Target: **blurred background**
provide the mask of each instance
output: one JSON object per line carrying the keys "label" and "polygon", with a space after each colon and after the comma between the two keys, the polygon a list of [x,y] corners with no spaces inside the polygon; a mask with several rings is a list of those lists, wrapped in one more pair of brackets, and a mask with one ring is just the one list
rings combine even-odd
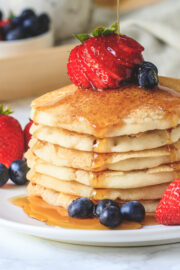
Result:
{"label": "blurred background", "polygon": [[[0,0],[0,9],[2,12],[2,16],[0,24],[0,73],[1,89],[13,92],[12,98],[22,96],[22,92],[23,86],[18,81],[22,74],[18,73],[26,65],[28,73],[31,73],[31,80],[28,81],[28,74],[23,73],[26,84],[32,83],[26,91],[29,95],[42,89],[42,92],[53,89],[67,82],[65,66],[69,51],[76,40],[72,37],[73,33],[90,32],[96,27],[101,25],[108,26],[116,20],[116,12],[117,0]],[[175,77],[180,77],[180,0],[120,0],[120,28],[121,32],[135,38],[145,47],[144,56],[146,60],[154,62],[158,66],[160,75]],[[29,18],[26,12],[23,16],[23,10],[32,9],[36,18]],[[49,82],[36,83],[44,78],[49,73]],[[16,69],[16,74],[7,74],[6,70],[9,72]],[[3,24],[10,24],[5,20],[12,20],[12,25],[8,26]],[[45,71],[45,66],[47,62],[49,66]],[[58,76],[66,78],[59,80]],[[0,90],[0,100],[2,95],[2,90]],[[36,72],[32,65],[36,66]],[[18,92],[17,87],[20,94],[15,95]],[[65,70],[60,73],[59,70]],[[66,57],[61,56],[66,54]],[[16,89],[14,87],[15,83]]]}

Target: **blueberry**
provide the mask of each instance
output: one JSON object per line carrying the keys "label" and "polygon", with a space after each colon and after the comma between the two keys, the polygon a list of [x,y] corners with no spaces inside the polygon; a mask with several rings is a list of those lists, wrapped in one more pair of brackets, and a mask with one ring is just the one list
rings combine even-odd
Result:
{"label": "blueberry", "polygon": [[0,22],[3,18],[3,13],[0,9]]}
{"label": "blueberry", "polygon": [[138,73],[138,82],[139,86],[144,88],[147,89],[151,89],[155,88],[158,84],[158,76],[156,72],[151,68],[142,68],[144,69],[140,69]]}
{"label": "blueberry", "polygon": [[20,16],[15,16],[17,17],[13,17],[11,21],[12,26],[15,27],[20,26],[22,23],[22,17]]}
{"label": "blueberry", "polygon": [[39,32],[37,33],[42,34],[48,31],[49,30],[50,20],[49,16],[45,13],[44,13],[38,16],[38,28],[39,26],[38,31]]}
{"label": "blueberry", "polygon": [[36,15],[33,9],[27,9],[23,10],[23,11],[20,16],[21,16],[21,19],[24,20],[31,17],[35,17]]}
{"label": "blueberry", "polygon": [[23,29],[25,33],[28,37],[34,36],[38,34],[38,22],[37,17],[30,17],[26,19],[25,19],[22,24],[23,28]]}
{"label": "blueberry", "polygon": [[7,183],[8,179],[9,179],[9,175],[8,170],[5,166],[5,164],[4,166],[1,162],[0,165],[0,187]]}
{"label": "blueberry", "polygon": [[99,217],[103,211],[105,209],[111,207],[109,206],[114,206],[118,208],[119,210],[119,206],[118,203],[115,202],[115,201],[107,199],[103,200],[101,200],[96,206],[94,210],[94,214]]}
{"label": "blueberry", "polygon": [[7,24],[3,26],[0,28],[0,29],[3,40],[7,39],[6,38],[7,33],[13,29],[12,25],[11,24]]}
{"label": "blueberry", "polygon": [[26,161],[22,160],[17,160],[13,162],[12,162],[9,168],[9,175],[11,180],[17,185],[22,185],[26,184],[27,180],[26,175],[29,169],[27,166]]}
{"label": "blueberry", "polygon": [[38,16],[38,20],[41,25],[49,25],[50,23],[50,18],[48,14],[44,13],[43,13]]}
{"label": "blueberry", "polygon": [[6,35],[5,40],[10,41],[23,39],[25,36],[24,37],[24,32],[22,28],[23,27],[18,27],[14,29],[9,31]]}
{"label": "blueberry", "polygon": [[124,204],[123,204],[120,210],[121,214],[124,220],[125,219],[130,221],[134,221],[139,222],[143,220],[145,216],[145,211],[144,206],[140,203],[136,201],[130,201]]}
{"label": "blueberry", "polygon": [[100,218],[100,223],[110,228],[114,228],[121,224],[123,220],[123,219],[120,212],[119,207],[113,206],[112,205],[110,206],[109,207],[104,209],[102,213],[100,215],[99,220]]}
{"label": "blueberry", "polygon": [[72,201],[68,208],[68,212],[69,216],[79,218],[86,218],[91,217],[93,213],[93,209],[94,207],[93,203],[90,199],[82,197],[76,200]]}
{"label": "blueberry", "polygon": [[158,70],[156,66],[152,63],[150,62],[144,61],[143,63],[139,68],[139,70],[143,70],[145,68],[149,68],[153,69],[156,73],[157,74],[158,74]]}

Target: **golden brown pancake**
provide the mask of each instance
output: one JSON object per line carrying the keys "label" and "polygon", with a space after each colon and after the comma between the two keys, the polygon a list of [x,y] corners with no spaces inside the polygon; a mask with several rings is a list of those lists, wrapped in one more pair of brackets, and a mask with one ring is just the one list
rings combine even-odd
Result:
{"label": "golden brown pancake", "polygon": [[60,128],[44,126],[36,124],[37,125],[33,124],[31,128],[31,133],[33,137],[38,139],[44,142],[48,142],[54,144],[56,144],[62,147],[78,150],[85,151],[100,153],[119,153],[133,151],[139,151],[147,149],[152,149],[177,142],[180,138],[180,125],[175,128],[167,130],[158,130],[150,131],[143,133],[126,136],[113,137],[100,139],[86,134],[80,134]]}
{"label": "golden brown pancake", "polygon": [[[159,129],[161,130],[176,127],[180,122],[180,95],[178,91],[180,90],[180,80],[176,79],[160,77],[160,85],[152,90],[147,90],[139,87],[133,84],[123,86],[119,89],[103,91],[95,91],[91,89],[86,90],[77,88],[75,85],[70,85],[58,90],[48,93],[32,102],[32,118],[34,122],[39,124],[62,128],[80,133],[89,134],[99,138],[136,134],[144,131]],[[166,88],[171,87],[172,89]]]}
{"label": "golden brown pancake", "polygon": [[159,166],[165,164],[180,161],[180,141],[172,145],[167,146],[150,150],[138,151],[137,152],[133,151],[125,153],[118,153],[96,154],[97,153],[79,151],[65,148],[45,142],[32,139],[30,144],[32,149],[28,151],[25,156],[30,161],[36,157],[50,164],[58,166],[63,166],[86,170],[89,171],[104,171],[106,170],[123,171],[142,170]]}
{"label": "golden brown pancake", "polygon": [[55,191],[64,193],[80,197],[87,197],[96,200],[110,199],[114,200],[118,199],[123,200],[145,200],[160,199],[162,196],[166,188],[168,187],[169,183],[162,184],[146,187],[126,189],[115,188],[111,189],[112,188],[104,189],[98,189],[78,183],[74,181],[65,181],[52,177],[38,173],[34,172],[35,171],[30,170],[27,177],[30,182],[35,184],[40,185],[48,189],[51,189]]}

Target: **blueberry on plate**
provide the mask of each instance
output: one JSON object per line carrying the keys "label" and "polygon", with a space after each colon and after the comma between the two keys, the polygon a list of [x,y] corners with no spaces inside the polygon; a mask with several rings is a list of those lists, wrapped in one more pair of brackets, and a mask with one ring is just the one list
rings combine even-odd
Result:
{"label": "blueberry on plate", "polygon": [[139,70],[143,70],[145,68],[149,68],[153,69],[156,73],[157,74],[158,74],[158,70],[156,66],[152,63],[150,62],[144,61],[143,63],[139,68]]}
{"label": "blueberry on plate", "polygon": [[12,30],[8,31],[5,37],[5,40],[10,41],[19,40],[24,38],[25,36],[24,37],[24,32],[22,28],[23,27],[18,27]]}
{"label": "blueberry on plate", "polygon": [[99,201],[99,203],[95,206],[94,211],[94,215],[98,217],[99,217],[104,210],[105,209],[111,207],[109,206],[114,206],[118,208],[119,210],[119,206],[118,203],[112,200],[108,199],[106,199]]}
{"label": "blueberry on plate", "polygon": [[1,162],[0,165],[0,187],[6,184],[9,178],[9,175],[8,170],[5,165],[4,166]]}
{"label": "blueberry on plate", "polygon": [[3,14],[1,10],[0,11],[0,22],[3,18]]}
{"label": "blueberry on plate", "polygon": [[126,220],[139,222],[143,220],[145,217],[145,209],[143,205],[137,201],[130,201],[128,202],[123,204],[120,210],[122,217]]}
{"label": "blueberry on plate", "polygon": [[139,69],[138,76],[138,83],[140,87],[147,89],[151,89],[155,88],[158,84],[158,75],[154,70],[154,69],[146,67],[142,69]]}
{"label": "blueberry on plate", "polygon": [[114,228],[121,224],[123,220],[122,216],[121,215],[119,207],[113,206],[112,205],[110,206],[109,207],[104,209],[102,213],[100,214],[99,219],[101,224],[110,228]]}
{"label": "blueberry on plate", "polygon": [[22,185],[26,184],[27,180],[26,175],[29,169],[27,166],[26,161],[24,160],[17,160],[15,161],[10,164],[9,171],[9,175],[11,180],[17,185]]}
{"label": "blueberry on plate", "polygon": [[38,22],[37,17],[30,17],[26,19],[25,19],[22,24],[23,29],[25,34],[29,37],[30,37],[34,36],[38,34]]}
{"label": "blueberry on plate", "polygon": [[68,213],[70,217],[81,218],[87,218],[92,216],[93,214],[93,210],[94,206],[93,202],[90,199],[83,197],[76,200],[72,201],[68,208]]}
{"label": "blueberry on plate", "polygon": [[20,16],[16,16],[12,18],[11,23],[13,27],[16,27],[21,25],[22,23],[22,17]]}
{"label": "blueberry on plate", "polygon": [[22,11],[21,15],[20,15],[22,20],[24,20],[30,17],[32,17],[36,16],[36,15],[33,9],[26,9]]}

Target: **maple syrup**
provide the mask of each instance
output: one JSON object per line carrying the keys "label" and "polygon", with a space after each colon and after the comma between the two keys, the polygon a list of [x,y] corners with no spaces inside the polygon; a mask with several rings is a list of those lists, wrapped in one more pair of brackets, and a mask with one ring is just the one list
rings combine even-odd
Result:
{"label": "maple syrup", "polygon": [[[64,228],[78,229],[99,230],[109,230],[108,228],[100,224],[98,218],[78,219],[69,217],[66,209],[61,207],[52,206],[48,204],[39,197],[35,196],[21,196],[15,197],[10,199],[10,202],[17,206],[21,207],[28,216],[30,217],[46,223],[47,225],[63,227]],[[146,225],[154,225],[158,224],[155,219],[154,214],[148,212],[145,219],[141,223],[128,221],[123,221],[122,224],[117,227],[116,230],[126,230],[139,229]]]}

